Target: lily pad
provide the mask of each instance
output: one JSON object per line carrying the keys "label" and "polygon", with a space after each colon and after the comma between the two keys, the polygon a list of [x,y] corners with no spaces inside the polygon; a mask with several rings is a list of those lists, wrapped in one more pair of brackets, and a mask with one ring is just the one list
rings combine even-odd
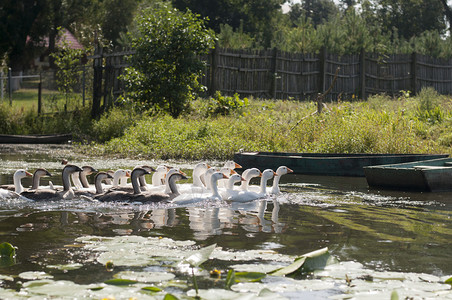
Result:
{"label": "lily pad", "polygon": [[107,280],[104,282],[105,284],[121,286],[126,285],[132,285],[138,283],[138,281],[134,280],[124,279],[117,278],[113,279]]}
{"label": "lily pad", "polygon": [[18,275],[21,279],[31,280],[46,279],[50,279],[54,277],[44,272],[38,271],[30,271],[28,272],[23,272]]}
{"label": "lily pad", "polygon": [[293,263],[288,266],[269,272],[270,275],[279,276],[288,276],[301,274],[301,273],[313,271],[318,269],[322,269],[326,266],[329,259],[330,255],[327,248],[322,248],[324,249],[317,250],[303,255],[297,258]]}
{"label": "lily pad", "polygon": [[450,284],[452,285],[452,277],[446,280],[445,279],[445,283]]}
{"label": "lily pad", "polygon": [[190,266],[194,267],[198,267],[204,262],[208,260],[211,254],[217,245],[215,244],[199,249],[184,259],[184,263],[185,262],[191,265]]}
{"label": "lily pad", "polygon": [[167,281],[171,280],[175,278],[175,275],[171,273],[161,272],[140,272],[128,271],[124,271],[116,274],[114,277],[118,279],[129,280],[146,283],[157,282]]}
{"label": "lily pad", "polygon": [[154,293],[160,292],[163,290],[161,289],[160,288],[151,286],[152,287],[143,287],[142,290],[152,292],[156,292]]}

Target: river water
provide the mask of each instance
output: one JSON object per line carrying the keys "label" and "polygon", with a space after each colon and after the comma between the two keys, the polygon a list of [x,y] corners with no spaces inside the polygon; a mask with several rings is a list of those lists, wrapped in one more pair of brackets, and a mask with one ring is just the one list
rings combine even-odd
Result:
{"label": "river water", "polygon": [[[191,207],[175,208],[158,205],[124,205],[95,203],[83,200],[48,202],[3,201],[0,205],[0,242],[8,242],[17,247],[17,263],[12,266],[0,268],[0,274],[13,275],[28,271],[42,271],[45,265],[67,263],[70,251],[67,245],[73,244],[76,238],[87,235],[112,237],[117,236],[169,237],[175,240],[192,240],[202,246],[216,244],[224,249],[245,250],[273,250],[281,254],[299,255],[328,246],[332,255],[340,261],[356,261],[373,270],[426,273],[438,276],[452,275],[452,267],[450,250],[452,238],[452,193],[416,193],[369,190],[365,178],[286,175],[281,178],[282,195],[275,198],[238,205],[223,203],[208,203]],[[140,159],[110,159],[75,155],[70,146],[34,145],[0,145],[0,184],[12,183],[12,175],[17,168],[24,168],[31,172],[38,167],[46,168],[55,175],[50,179],[54,183],[59,183],[59,173],[62,169],[61,160],[66,159],[79,166],[90,165],[100,170],[128,168],[144,164],[155,166],[163,162]],[[70,274],[60,273],[60,277],[80,283],[87,283],[105,280],[110,275],[87,266]],[[172,161],[164,163],[180,167],[189,174],[196,162],[186,163]],[[212,165],[220,166],[222,162],[208,162]],[[79,261],[81,257],[73,257],[72,261]],[[30,185],[29,181],[24,181],[24,186]],[[44,186],[48,179],[42,178]]]}

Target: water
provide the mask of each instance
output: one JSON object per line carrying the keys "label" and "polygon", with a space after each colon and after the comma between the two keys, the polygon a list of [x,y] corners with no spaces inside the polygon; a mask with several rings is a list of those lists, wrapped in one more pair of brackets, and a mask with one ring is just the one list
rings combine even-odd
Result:
{"label": "water", "polygon": [[[175,240],[192,240],[201,246],[216,244],[224,249],[243,250],[273,250],[281,254],[298,255],[325,247],[340,261],[356,261],[375,271],[391,271],[425,273],[439,276],[452,275],[450,244],[452,238],[452,193],[417,193],[369,190],[364,178],[285,175],[281,180],[282,195],[274,199],[261,200],[247,204],[207,203],[191,207],[177,208],[160,205],[129,205],[97,203],[83,200],[47,202],[5,201],[0,204],[0,242],[6,241],[17,247],[17,262],[14,266],[0,268],[0,275],[16,275],[22,272],[46,270],[46,266],[88,261],[91,254],[72,250],[76,238],[87,235],[100,236],[118,236],[169,237]],[[57,184],[63,158],[77,165],[90,165],[100,170],[128,168],[143,164],[156,165],[163,162],[154,161],[93,158],[74,155],[70,146],[22,146],[0,145],[0,184],[12,183],[12,172],[21,167],[33,172],[36,167],[46,167],[54,176],[50,179]],[[55,278],[69,280],[79,284],[102,282],[112,276],[105,269],[86,264],[85,267],[71,272],[54,272]],[[180,167],[189,174],[195,163],[164,162]],[[46,184],[48,179],[43,178],[42,184]],[[221,162],[210,162],[219,166]],[[25,180],[24,186],[31,184]]]}

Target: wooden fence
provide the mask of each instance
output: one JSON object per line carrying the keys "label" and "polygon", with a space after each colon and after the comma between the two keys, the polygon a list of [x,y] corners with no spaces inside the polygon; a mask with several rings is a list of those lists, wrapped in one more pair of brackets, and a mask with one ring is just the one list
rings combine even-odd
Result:
{"label": "wooden fence", "polygon": [[[353,96],[365,100],[369,95],[383,93],[394,95],[403,90],[416,93],[423,87],[432,87],[441,94],[452,94],[452,60],[442,60],[414,53],[410,55],[403,54],[383,55],[362,52],[358,55],[339,56],[323,50],[317,54],[290,53],[277,50],[236,50],[217,48],[203,58],[206,62],[206,67],[201,81],[207,88],[208,95],[213,95],[216,90],[227,96],[236,93],[243,97],[251,96],[260,98],[289,99],[301,100],[314,98],[327,89],[332,84],[337,67],[339,72],[334,85],[327,97],[329,101],[336,100],[340,97],[348,99]],[[134,55],[134,51],[125,51],[113,53],[104,53],[99,49],[92,58],[94,70],[93,97],[93,114],[98,114],[102,100],[105,106],[111,105],[119,95],[124,92],[124,86],[118,78],[128,64],[125,56]]]}

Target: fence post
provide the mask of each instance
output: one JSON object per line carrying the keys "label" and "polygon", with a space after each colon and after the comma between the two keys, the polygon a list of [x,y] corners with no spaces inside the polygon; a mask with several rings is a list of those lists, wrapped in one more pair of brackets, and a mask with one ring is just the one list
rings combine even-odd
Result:
{"label": "fence post", "polygon": [[42,110],[42,73],[40,73],[39,76],[38,93],[38,115],[40,115]]}
{"label": "fence post", "polygon": [[363,48],[361,49],[360,58],[360,95],[359,95],[362,100],[365,100],[366,98],[366,78],[365,69],[366,71],[365,64],[365,54],[366,56],[365,49]]}
{"label": "fence post", "polygon": [[319,93],[321,93],[325,92],[326,88],[326,75],[327,55],[327,51],[325,47],[322,47],[320,53],[320,63],[319,82]]}
{"label": "fence post", "polygon": [[94,71],[93,78],[93,94],[92,113],[92,117],[95,118],[99,116],[100,112],[100,106],[102,90],[102,75],[103,53],[103,49],[100,47],[98,47],[95,52],[95,55],[93,61],[93,67]]}
{"label": "fence post", "polygon": [[269,85],[270,89],[270,95],[273,96],[273,100],[276,100],[276,95],[277,87],[276,89],[277,79],[277,68],[276,70],[277,62],[277,49],[275,46],[272,51],[271,71],[271,73],[269,77],[270,83]]}
{"label": "fence post", "polygon": [[219,45],[218,40],[215,44],[215,46],[211,51],[210,57],[211,61],[210,74],[210,81],[209,93],[212,98],[215,94],[217,89],[216,78],[217,74],[218,58],[218,51]]}
{"label": "fence post", "polygon": [[8,68],[8,81],[9,97],[9,101],[11,107],[12,105],[12,72],[11,68]]}
{"label": "fence post", "polygon": [[82,106],[85,107],[85,89],[86,77],[85,73],[86,75],[86,67],[87,66],[83,65],[82,82]]}
{"label": "fence post", "polygon": [[4,75],[3,71],[0,71],[0,98],[3,103],[4,97]]}
{"label": "fence post", "polygon": [[411,87],[413,95],[416,95],[417,93],[417,53],[415,52],[412,53],[411,70]]}

